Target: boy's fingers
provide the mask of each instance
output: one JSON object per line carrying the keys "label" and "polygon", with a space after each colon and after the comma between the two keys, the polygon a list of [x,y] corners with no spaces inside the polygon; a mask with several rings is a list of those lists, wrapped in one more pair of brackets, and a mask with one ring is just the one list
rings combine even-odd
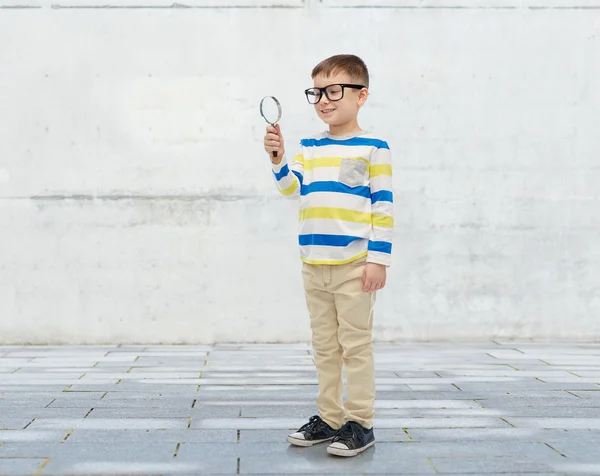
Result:
{"label": "boy's fingers", "polygon": [[280,135],[281,133],[279,124],[276,124],[274,128],[277,134]]}

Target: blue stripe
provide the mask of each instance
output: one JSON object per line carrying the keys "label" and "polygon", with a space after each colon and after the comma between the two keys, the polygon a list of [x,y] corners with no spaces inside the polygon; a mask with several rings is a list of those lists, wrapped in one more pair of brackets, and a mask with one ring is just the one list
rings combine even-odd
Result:
{"label": "blue stripe", "polygon": [[289,174],[289,168],[287,164],[285,164],[278,173],[273,172],[277,181],[278,181],[285,177]]}
{"label": "blue stripe", "polygon": [[389,145],[385,141],[378,139],[358,137],[344,140],[339,140],[327,138],[317,139],[301,139],[301,145],[305,147],[333,145],[356,146],[372,146],[378,148],[389,149]]}
{"label": "blue stripe", "polygon": [[354,236],[340,235],[312,234],[305,234],[303,235],[299,235],[299,245],[302,246],[310,245],[327,246],[333,246],[344,247],[357,240],[362,240],[363,238]]}
{"label": "blue stripe", "polygon": [[367,186],[350,187],[337,181],[320,181],[311,183],[303,187],[301,191],[301,195],[307,195],[314,192],[334,192],[343,193],[361,196],[365,198],[370,198],[370,188]]}
{"label": "blue stripe", "polygon": [[380,201],[391,202],[393,203],[393,195],[391,191],[383,190],[376,192],[371,195],[371,203],[373,204]]}
{"label": "blue stripe", "polygon": [[300,184],[301,186],[303,182],[303,175],[296,171],[292,170],[292,171],[298,179]]}
{"label": "blue stripe", "polygon": [[372,251],[386,253],[391,254],[392,246],[392,244],[388,242],[380,241],[369,241],[368,246],[368,251]]}

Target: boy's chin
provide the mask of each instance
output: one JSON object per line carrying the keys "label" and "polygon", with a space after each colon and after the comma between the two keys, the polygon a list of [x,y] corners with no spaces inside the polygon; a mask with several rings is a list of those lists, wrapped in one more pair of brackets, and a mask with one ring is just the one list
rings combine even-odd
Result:
{"label": "boy's chin", "polygon": [[333,118],[321,117],[321,120],[326,124],[330,126],[337,126],[339,121],[337,121]]}

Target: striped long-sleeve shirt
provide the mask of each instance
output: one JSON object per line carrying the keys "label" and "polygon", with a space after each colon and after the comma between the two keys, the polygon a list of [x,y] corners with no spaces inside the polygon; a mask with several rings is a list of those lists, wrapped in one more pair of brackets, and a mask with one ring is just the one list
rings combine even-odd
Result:
{"label": "striped long-sleeve shirt", "polygon": [[344,264],[366,256],[368,261],[389,266],[391,261],[393,218],[392,166],[390,149],[387,143],[371,134],[362,132],[348,137],[339,137],[324,133],[311,138],[301,140],[301,150],[289,166],[285,155],[279,164],[273,164],[273,172],[278,189],[284,196],[300,198],[299,213],[300,227],[299,234],[300,256],[303,261],[310,264]]}

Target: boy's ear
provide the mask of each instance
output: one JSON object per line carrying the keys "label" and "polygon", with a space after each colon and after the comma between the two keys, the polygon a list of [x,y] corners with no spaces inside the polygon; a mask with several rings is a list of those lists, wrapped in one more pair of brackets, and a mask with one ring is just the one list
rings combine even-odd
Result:
{"label": "boy's ear", "polygon": [[358,97],[358,103],[359,107],[363,105],[366,101],[368,97],[369,93],[367,89],[365,88],[364,88],[360,90]]}

